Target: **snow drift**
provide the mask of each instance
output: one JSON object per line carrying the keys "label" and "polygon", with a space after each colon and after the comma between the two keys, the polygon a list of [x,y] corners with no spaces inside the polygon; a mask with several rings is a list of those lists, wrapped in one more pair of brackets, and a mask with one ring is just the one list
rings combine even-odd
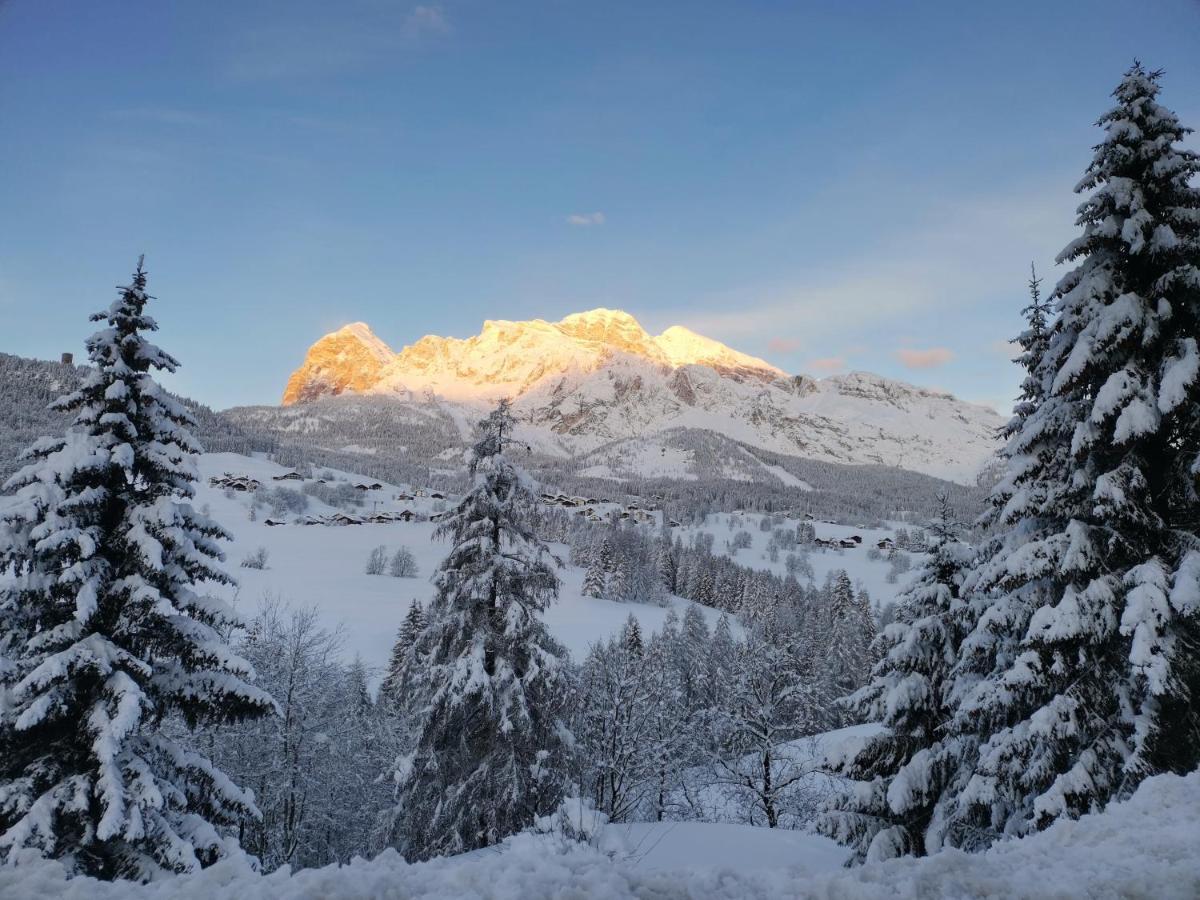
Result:
{"label": "snow drift", "polygon": [[[1165,775],[1147,780],[1130,800],[1076,821],[1063,821],[1033,837],[1006,843],[978,855],[949,850],[924,860],[900,859],[850,870],[839,869],[837,855],[815,858],[803,853],[776,861],[777,868],[709,865],[710,860],[723,858],[719,846],[736,839],[731,826],[690,826],[691,862],[686,868],[658,869],[653,865],[653,840],[640,840],[641,853],[611,858],[586,846],[555,853],[551,839],[526,833],[511,839],[498,849],[408,866],[393,852],[345,866],[259,876],[243,861],[223,862],[195,876],[181,876],[142,886],[98,882],[87,878],[68,880],[59,864],[27,858],[0,870],[0,896],[33,900],[171,900],[319,898],[346,900],[361,898],[453,898],[457,900],[536,900],[540,898],[579,898],[665,900],[672,898],[837,898],[841,900],[874,900],[878,898],[1148,898],[1190,900],[1200,894],[1200,858],[1195,854],[1200,804],[1200,772],[1184,777]],[[775,837],[762,829],[745,828],[741,840]]]}

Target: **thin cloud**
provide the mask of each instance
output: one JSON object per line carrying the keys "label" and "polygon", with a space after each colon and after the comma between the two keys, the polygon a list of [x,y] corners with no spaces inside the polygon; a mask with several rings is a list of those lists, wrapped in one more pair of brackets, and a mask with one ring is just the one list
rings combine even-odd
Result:
{"label": "thin cloud", "polygon": [[787,353],[793,353],[801,348],[802,344],[800,340],[793,338],[785,338],[776,337],[768,339],[767,346],[771,352],[786,354]]}
{"label": "thin cloud", "polygon": [[600,226],[606,223],[606,218],[603,212],[597,211],[589,213],[575,213],[566,217],[566,222],[570,225],[578,227],[585,227]]}
{"label": "thin cloud", "polygon": [[452,33],[453,27],[442,6],[437,4],[398,7],[391,4],[355,3],[352,10],[332,6],[321,21],[311,19],[270,21],[250,25],[233,35],[221,65],[224,76],[236,81],[268,81],[331,75],[385,64],[399,53],[411,53]]}
{"label": "thin cloud", "polygon": [[939,367],[951,361],[954,357],[953,351],[944,347],[934,347],[926,349],[920,349],[902,348],[895,351],[896,358],[905,366],[911,369],[930,369]]}
{"label": "thin cloud", "polygon": [[441,5],[418,5],[411,12],[405,22],[405,29],[410,37],[418,37],[425,34],[444,35],[451,33],[451,26]]}
{"label": "thin cloud", "polygon": [[847,366],[847,361],[845,357],[839,356],[819,358],[809,360],[806,364],[807,368],[815,371],[828,373],[844,370]]}
{"label": "thin cloud", "polygon": [[966,305],[985,302],[994,285],[1018,278],[1012,260],[1029,258],[1039,248],[1062,246],[1073,235],[1072,212],[1077,202],[1070,193],[1037,185],[1020,192],[1010,191],[963,200],[952,207],[927,211],[924,219],[936,223],[920,231],[897,233],[890,242],[799,284],[747,285],[721,298],[728,312],[680,310],[673,318],[698,332],[723,340],[749,339],[783,331],[804,332],[809,343],[830,338],[860,338],[861,329],[891,322],[908,323],[914,316],[949,304]]}
{"label": "thin cloud", "polygon": [[989,349],[993,352],[1007,359],[1014,359],[1022,353],[1019,342],[1013,340],[997,339],[989,344]]}
{"label": "thin cloud", "polygon": [[183,109],[168,107],[132,107],[112,110],[110,114],[113,118],[125,120],[134,120],[172,126],[201,126],[213,122],[213,117],[207,114]]}

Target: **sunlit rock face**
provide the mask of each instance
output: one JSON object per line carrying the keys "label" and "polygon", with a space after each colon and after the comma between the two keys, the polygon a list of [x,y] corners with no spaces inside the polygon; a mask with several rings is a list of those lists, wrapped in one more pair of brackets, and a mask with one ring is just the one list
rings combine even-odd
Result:
{"label": "sunlit rock face", "polygon": [[756,448],[836,462],[893,466],[971,482],[996,451],[996,432],[1002,421],[992,409],[962,402],[951,395],[860,372],[820,379],[786,373],[768,363],[678,325],[652,336],[627,312],[597,309],[567,316],[559,322],[486,320],[479,334],[463,339],[428,335],[395,353],[362,322],[349,325],[316,341],[282,395],[285,406],[340,394],[372,394],[403,402],[440,403],[464,423],[501,396],[512,399],[528,441],[552,453],[587,454],[612,444],[614,454],[626,453],[620,443],[680,428],[709,430]]}
{"label": "sunlit rock face", "polygon": [[705,365],[731,377],[772,381],[786,374],[760,359],[742,353],[676,325],[655,337],[646,332],[633,316],[618,310],[599,309],[567,316],[559,322],[486,320],[479,335],[464,339],[427,336],[395,353],[363,323],[354,323],[321,338],[310,349],[302,366],[292,376],[283,395],[283,405],[311,400],[322,395],[428,389],[456,399],[489,399],[497,395],[520,396],[546,379],[572,370],[595,371],[615,354],[627,354],[668,370],[688,365]]}

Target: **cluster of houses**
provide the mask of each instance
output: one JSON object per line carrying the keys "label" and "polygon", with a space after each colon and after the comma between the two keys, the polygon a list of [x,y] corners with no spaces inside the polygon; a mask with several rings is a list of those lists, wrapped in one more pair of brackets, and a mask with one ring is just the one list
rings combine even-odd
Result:
{"label": "cluster of houses", "polygon": [[442,500],[446,499],[446,495],[437,491],[427,491],[424,489],[417,489],[413,493],[401,492],[393,495],[393,499],[400,501],[412,501],[419,498],[427,498],[433,500]]}
{"label": "cluster of houses", "polygon": [[864,539],[859,535],[851,535],[850,537],[839,539],[816,538],[813,545],[820,549],[855,549],[861,545]]}
{"label": "cluster of houses", "polygon": [[[427,517],[421,516],[409,510],[392,512],[388,511],[365,514],[357,514],[342,512],[319,516],[306,515],[295,518],[294,523],[301,525],[344,526],[367,524],[388,524],[400,522],[425,521]],[[267,519],[266,525],[278,525],[284,523]]]}
{"label": "cluster of houses", "polygon": [[[607,498],[572,496],[559,493],[542,493],[540,497],[543,504],[573,510],[590,521],[598,523],[604,521],[606,517],[603,512],[597,509],[597,505],[608,504],[612,506],[613,502]],[[617,521],[633,521],[639,524],[654,524],[658,521],[655,514],[659,509],[658,505],[648,504],[629,503],[616,514]],[[679,527],[679,522],[667,519],[668,527]],[[661,501],[661,497],[656,496],[654,500]]]}
{"label": "cluster of houses", "polygon": [[[292,524],[330,526],[339,527],[366,524],[388,524],[401,522],[428,521],[439,517],[425,515],[406,509],[397,511],[378,511],[367,513],[357,513],[341,511],[325,515],[301,515],[291,520]],[[214,487],[242,493],[256,492],[263,488],[263,482],[249,476],[226,472],[221,475],[209,477],[209,484]],[[448,499],[444,493],[421,488],[410,493],[402,491],[393,495],[394,500],[403,502],[424,499],[436,501]],[[329,484],[326,478],[309,479],[297,472],[292,471],[272,476],[272,480],[278,482],[298,482],[313,481],[320,484]],[[356,490],[365,493],[382,490],[385,486],[378,482],[351,483]],[[265,518],[264,525],[274,527],[290,523],[281,519]]]}
{"label": "cluster of houses", "polygon": [[211,476],[208,483],[212,486],[239,492],[256,492],[263,486],[258,480],[244,475],[235,475],[227,472],[220,476]]}
{"label": "cluster of houses", "polygon": [[[863,538],[859,535],[852,535],[847,538],[837,539],[816,538],[813,545],[821,549],[855,549],[863,544]],[[875,546],[879,551],[888,552],[896,550],[894,539],[885,537],[876,542]]]}

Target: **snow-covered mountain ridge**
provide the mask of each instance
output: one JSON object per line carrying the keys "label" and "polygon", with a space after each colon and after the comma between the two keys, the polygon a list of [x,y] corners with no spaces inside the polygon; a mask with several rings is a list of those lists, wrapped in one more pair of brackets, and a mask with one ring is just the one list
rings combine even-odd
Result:
{"label": "snow-covered mountain ridge", "polygon": [[632,316],[621,311],[598,309],[568,316],[558,322],[487,321],[479,334],[465,339],[426,336],[395,353],[363,323],[351,324],[316,341],[288,382],[281,402],[287,406],[345,393],[382,395],[409,402],[437,402],[473,411],[503,396],[511,397],[530,443],[550,454],[575,457],[627,439],[653,443],[653,436],[677,428],[706,429],[766,450],[830,462],[892,466],[970,483],[995,452],[1000,417],[991,409],[958,400],[951,395],[860,372],[818,379],[803,375],[791,376],[766,362],[676,325],[653,337]]}
{"label": "snow-covered mountain ridge", "polygon": [[597,309],[567,316],[559,322],[487,320],[478,335],[465,339],[428,335],[395,353],[363,323],[353,323],[321,338],[309,350],[303,365],[290,378],[282,400],[284,405],[348,391],[428,390],[446,399],[492,401],[500,396],[519,396],[549,378],[572,371],[592,372],[619,354],[644,360],[659,368],[674,369],[689,365],[705,365],[729,376],[767,381],[786,377],[785,373],[760,359],[743,354],[677,325],[651,337],[631,315],[617,310]]}

